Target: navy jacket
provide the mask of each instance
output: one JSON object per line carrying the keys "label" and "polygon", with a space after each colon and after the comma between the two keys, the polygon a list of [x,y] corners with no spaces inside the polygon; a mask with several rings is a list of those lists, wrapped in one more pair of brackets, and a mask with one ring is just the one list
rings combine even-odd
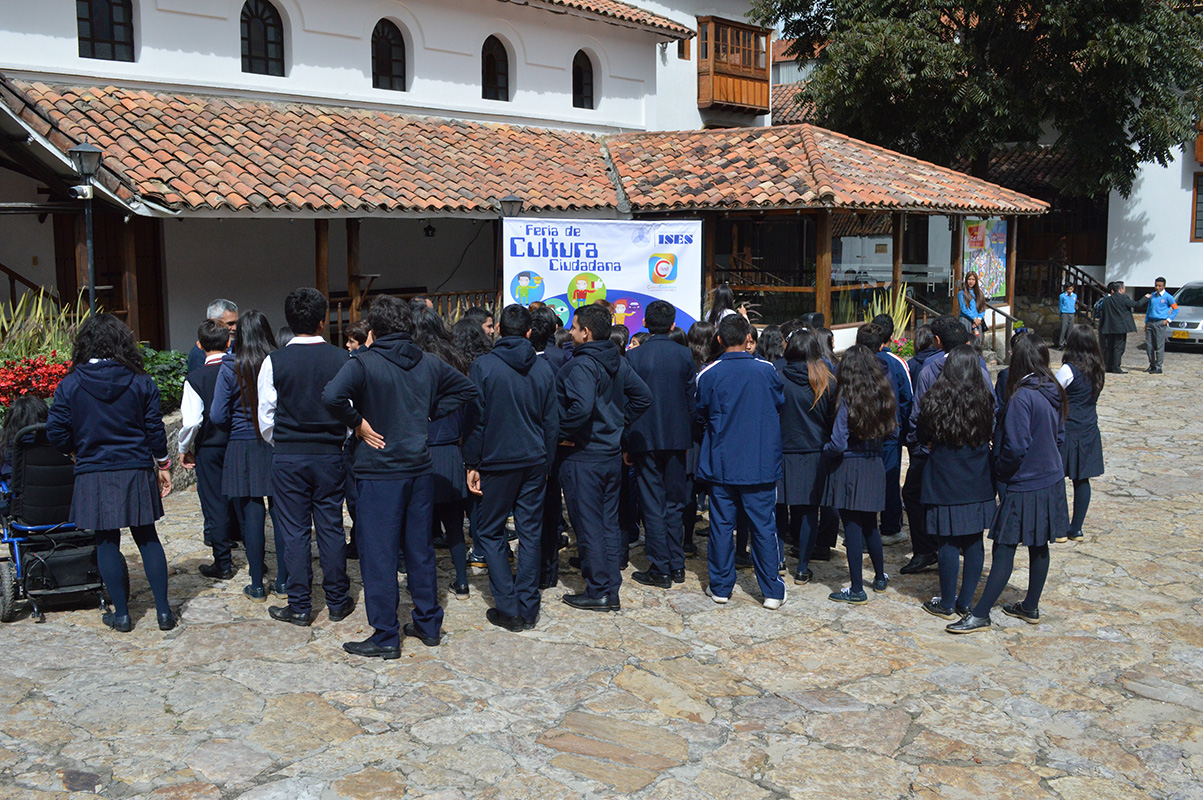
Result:
{"label": "navy jacket", "polygon": [[1007,404],[995,434],[994,455],[995,476],[1009,491],[1022,492],[1043,489],[1062,481],[1066,475],[1061,453],[1065,435],[1065,425],[1061,417],[1059,386],[1055,382],[1041,381],[1033,375],[1025,378]]}
{"label": "navy jacket", "polygon": [[49,441],[62,452],[75,454],[74,474],[122,470],[149,469],[168,460],[168,445],[162,421],[159,389],[149,376],[135,373],[114,360],[105,359],[94,363],[79,364],[61,381],[55,392],[47,421],[46,435]]}
{"label": "navy jacket", "polygon": [[428,447],[432,446],[457,445],[461,443],[464,412],[463,407],[446,416],[430,420],[427,427],[427,443]]}
{"label": "navy jacket", "polygon": [[782,473],[782,444],[779,411],[785,401],[782,380],[770,363],[745,352],[726,352],[698,373],[696,417],[703,431],[697,474],[698,478],[709,483],[736,485],[756,485],[776,482]]}
{"label": "navy jacket", "polygon": [[995,494],[991,468],[991,454],[990,443],[975,447],[953,447],[937,444],[931,446],[929,460],[923,474],[923,481],[920,492],[920,501],[925,505],[937,505],[946,506],[985,502],[993,499]]}
{"label": "navy jacket", "polygon": [[213,404],[210,411],[210,421],[220,429],[228,432],[230,441],[243,441],[261,438],[257,426],[257,408],[247,408],[239,388],[239,383],[234,364],[234,356],[227,354],[222,360],[214,393]]}
{"label": "navy jacket", "polygon": [[647,386],[626,361],[616,344],[607,340],[587,343],[576,348],[572,357],[557,374],[557,396],[560,406],[559,439],[571,441],[574,446],[566,451],[568,460],[603,460],[620,455],[625,428],[641,416],[651,404],[652,398]]}
{"label": "navy jacket", "polygon": [[906,431],[909,424],[912,403],[914,396],[911,378],[906,364],[900,359],[891,354],[884,351],[878,351],[875,355],[885,371],[895,395],[896,403],[896,432],[887,443],[895,445],[905,440]]}
{"label": "navy jacket", "polygon": [[436,357],[425,354],[413,344],[409,334],[399,333],[377,339],[371,347],[358,349],[325,388],[322,399],[328,410],[341,424],[354,429],[366,418],[372,427],[385,440],[385,447],[380,450],[361,444],[355,448],[353,475],[360,480],[398,480],[430,474],[432,466],[427,443],[428,421],[445,416],[467,405],[465,427],[479,410],[477,389],[468,378]]}
{"label": "navy jacket", "polygon": [[[929,357],[926,362],[915,385],[906,434],[906,444],[910,447],[917,449],[918,454],[926,455],[927,447],[918,441],[916,432],[920,411],[920,400],[940,375],[948,354],[941,350]],[[990,375],[984,359],[979,357],[981,373],[986,386],[990,387]]]}
{"label": "navy jacket", "polygon": [[829,458],[836,459],[843,457],[859,458],[882,457],[883,443],[882,439],[862,440],[851,436],[848,424],[848,408],[846,402],[840,402],[834,420],[830,437],[824,446],[823,451]]}
{"label": "navy jacket", "polygon": [[1083,433],[1091,432],[1098,425],[1097,406],[1097,398],[1094,394],[1090,378],[1075,365],[1069,364],[1074,379],[1066,389],[1068,404],[1068,416],[1065,424],[1068,432]]}
{"label": "navy jacket", "polygon": [[821,451],[827,438],[826,431],[830,399],[835,389],[835,380],[833,375],[827,388],[816,404],[814,391],[810,385],[808,364],[804,361],[786,362],[780,372],[783,384],[784,402],[780,409],[780,424],[783,453],[812,453]]}
{"label": "navy jacket", "polygon": [[466,436],[463,449],[464,464],[487,470],[510,470],[540,465],[549,466],[553,460],[559,427],[559,406],[556,395],[555,375],[547,360],[539,357],[527,338],[509,335],[498,340],[490,353],[480,357],[471,366],[470,377],[480,393],[483,409],[479,422]]}
{"label": "navy jacket", "polygon": [[550,341],[544,351],[536,354],[547,363],[552,368],[553,374],[558,372],[568,359],[563,349],[555,345],[554,341]]}
{"label": "navy jacket", "polygon": [[934,356],[943,352],[939,347],[933,347],[918,352],[906,362],[911,375],[912,387],[917,387],[920,375],[928,360]]}
{"label": "navy jacket", "polygon": [[685,451],[692,446],[692,423],[695,407],[694,381],[697,371],[690,349],[673,341],[666,333],[649,336],[642,345],[627,352],[627,361],[648,386],[654,401],[649,411],[633,423],[628,434],[627,450],[636,453],[661,450]]}

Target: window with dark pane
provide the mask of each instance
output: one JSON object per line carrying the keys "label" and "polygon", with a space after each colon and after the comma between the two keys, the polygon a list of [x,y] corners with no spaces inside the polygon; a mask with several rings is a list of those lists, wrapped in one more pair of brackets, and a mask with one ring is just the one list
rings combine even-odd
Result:
{"label": "window with dark pane", "polygon": [[132,0],[76,0],[79,50],[79,57],[130,62],[134,62],[134,41]]}
{"label": "window with dark pane", "polygon": [[1203,173],[1195,173],[1194,210],[1194,227],[1192,233],[1192,240],[1199,241],[1203,240]]}
{"label": "window with dark pane", "polygon": [[243,5],[241,16],[242,72],[283,77],[285,73],[284,54],[284,25],[279,11],[267,0],[248,0]]}
{"label": "window with dark pane", "polygon": [[593,67],[590,57],[583,51],[578,51],[574,58],[572,68],[573,104],[575,108],[591,109],[595,108]]}
{"label": "window with dark pane", "polygon": [[482,98],[492,100],[509,101],[509,85],[508,54],[505,47],[497,37],[491,36],[486,39],[482,49]]}
{"label": "window with dark pane", "polygon": [[374,88],[398,91],[406,91],[406,55],[404,38],[398,26],[389,20],[382,19],[376,25],[372,35],[372,68]]}

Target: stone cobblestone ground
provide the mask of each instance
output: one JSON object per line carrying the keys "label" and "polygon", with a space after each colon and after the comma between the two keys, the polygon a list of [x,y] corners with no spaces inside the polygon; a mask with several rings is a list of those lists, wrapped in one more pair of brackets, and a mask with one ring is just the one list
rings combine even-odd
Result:
{"label": "stone cobblestone ground", "polygon": [[[1110,376],[1100,407],[1109,474],[1097,480],[1084,542],[1056,546],[1039,627],[996,614],[996,631],[954,639],[918,605],[936,592],[935,574],[901,577],[863,608],[835,605],[825,595],[847,579],[840,561],[816,564],[816,583],[790,589],[789,602],[777,613],[760,609],[752,575],[743,573],[731,605],[715,607],[701,592],[704,561],[692,560],[685,585],[664,593],[626,582],[619,615],[575,613],[558,601],[565,588],[579,589],[579,574],[547,593],[538,629],[514,635],[485,624],[487,577],[473,576],[470,601],[447,599],[446,642],[435,650],[407,641],[399,662],[363,661],[343,654],[340,643],[367,635],[362,607],[342,623],[330,623],[324,610],[308,630],[278,623],[240,594],[246,570],[229,583],[212,586],[195,573],[204,558],[195,492],[172,496],[162,529],[172,570],[171,593],[183,616],[181,628],[161,633],[132,542],[125,541],[133,572],[135,632],[124,636],[105,630],[95,609],[56,610],[40,626],[26,616],[0,629],[0,798],[154,798],[158,800],[320,800],[412,797],[473,798],[934,798],[1203,798],[1203,577],[1201,413],[1198,399],[1203,353],[1170,353],[1164,376]],[[1022,554],[1006,601],[1027,584]],[[907,558],[904,546],[886,551],[892,573]],[[1127,361],[1134,368],[1144,358],[1133,335]],[[450,580],[443,551],[441,586]]]}

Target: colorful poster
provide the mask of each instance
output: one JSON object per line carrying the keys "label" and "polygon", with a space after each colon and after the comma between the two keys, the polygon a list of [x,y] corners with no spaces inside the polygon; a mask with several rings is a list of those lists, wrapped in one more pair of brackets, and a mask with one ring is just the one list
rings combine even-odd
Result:
{"label": "colorful poster", "polygon": [[963,275],[971,271],[977,273],[984,296],[993,299],[1005,297],[1007,290],[1007,220],[998,218],[978,219],[968,218],[964,220],[963,243]]}
{"label": "colorful poster", "polygon": [[613,305],[613,321],[626,325],[632,333],[643,329],[643,313],[648,303],[661,298],[677,307],[676,326],[686,329],[700,317],[702,286],[702,222],[694,220],[650,221],[580,220],[508,218],[503,221],[504,285],[507,290],[506,302],[526,305],[539,300],[555,310],[567,326],[575,309],[604,299]]}

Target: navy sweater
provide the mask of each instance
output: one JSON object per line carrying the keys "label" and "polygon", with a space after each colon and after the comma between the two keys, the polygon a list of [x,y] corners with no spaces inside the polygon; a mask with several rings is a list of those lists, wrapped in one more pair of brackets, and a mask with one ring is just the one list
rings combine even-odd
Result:
{"label": "navy sweater", "polygon": [[272,441],[277,454],[339,455],[346,437],[346,428],[330,414],[322,402],[322,390],[348,360],[349,354],[345,349],[324,342],[309,344],[294,344],[278,349],[270,354],[272,381],[278,393]]}
{"label": "navy sweater", "polygon": [[904,441],[911,414],[911,408],[914,395],[908,368],[902,360],[884,351],[878,351],[875,355],[885,371],[895,395],[896,403],[896,432],[889,440],[894,443]]}
{"label": "navy sweater", "polygon": [[846,402],[840,402],[837,410],[829,440],[824,445],[823,452],[830,458],[837,459],[844,457],[861,458],[882,457],[883,442],[881,439],[862,440],[851,436],[848,424],[848,408]]}
{"label": "navy sweater", "polygon": [[1054,382],[1042,381],[1033,375],[1025,377],[1007,404],[995,434],[994,455],[995,475],[1008,491],[1022,492],[1043,489],[1062,481],[1066,475],[1061,453],[1065,435],[1065,425],[1061,415],[1059,386]]}
{"label": "navy sweater", "polygon": [[471,366],[470,378],[479,390],[483,409],[479,424],[467,434],[463,449],[465,465],[488,470],[509,470],[541,465],[549,466],[554,456],[559,426],[559,405],[556,397],[555,374],[545,359],[539,357],[530,342],[525,337],[510,336],[499,339],[491,352],[477,359]]}
{"label": "navy sweater", "polygon": [[939,347],[932,347],[925,350],[917,352],[912,358],[907,361],[907,366],[911,376],[912,384],[912,388],[917,387],[920,375],[928,360],[933,357],[943,352]]}
{"label": "navy sweater", "polygon": [[221,369],[221,363],[206,365],[202,363],[201,367],[187,374],[186,380],[202,401],[202,418],[201,425],[191,446],[193,452],[202,447],[217,447],[224,448],[228,442],[228,434],[216,426],[211,419],[211,413],[218,375]]}
{"label": "navy sweater", "polygon": [[984,502],[994,499],[994,482],[992,478],[990,443],[976,447],[953,447],[939,444],[931,445],[929,460],[923,474],[923,481],[920,492],[920,499],[922,504],[948,506]]}
{"label": "navy sweater", "polygon": [[250,408],[239,389],[239,382],[234,366],[234,356],[228,354],[223,357],[217,379],[212,406],[210,412],[210,420],[220,429],[228,432],[230,441],[246,441],[260,438],[257,425],[257,408]]}
{"label": "navy sweater", "polygon": [[627,361],[648,387],[654,401],[649,411],[633,423],[628,434],[627,450],[635,453],[661,450],[687,451],[692,445],[691,427],[696,399],[693,384],[696,374],[696,367],[690,349],[673,341],[667,334],[651,335],[641,346],[627,352]]}
{"label": "navy sweater", "polygon": [[413,344],[409,334],[399,333],[377,339],[371,347],[358,349],[325,388],[322,399],[328,410],[342,425],[354,429],[366,418],[373,429],[384,438],[385,448],[379,449],[361,444],[356,447],[352,471],[357,480],[399,480],[429,474],[432,466],[427,444],[428,420],[443,417],[467,405],[465,425],[473,424],[478,408],[478,392],[469,379],[436,357],[425,354]]}
{"label": "navy sweater", "polygon": [[461,443],[464,412],[462,407],[454,412],[446,416],[430,420],[427,427],[427,446],[457,445]]}
{"label": "navy sweater", "polygon": [[568,359],[563,349],[556,346],[552,340],[543,351],[538,353],[538,356],[546,362],[552,369],[553,373],[557,373]]}
{"label": "navy sweater", "polygon": [[46,433],[49,441],[63,452],[75,454],[74,474],[121,470],[150,469],[168,459],[167,439],[162,421],[159,390],[153,380],[145,374],[137,374],[114,360],[107,359],[92,363],[79,364],[62,380],[55,392],[47,423]]}
{"label": "navy sweater", "polygon": [[625,428],[641,416],[651,404],[652,398],[647,386],[626,361],[616,344],[607,340],[587,343],[576,348],[572,357],[557,374],[557,396],[560,406],[559,440],[569,440],[574,446],[567,450],[569,460],[604,460],[618,456],[621,452]]}
{"label": "navy sweater", "polygon": [[709,483],[735,485],[757,485],[776,482],[782,473],[782,445],[779,410],[785,401],[782,381],[770,363],[745,352],[726,352],[698,373],[696,417],[704,432],[696,476]]}
{"label": "navy sweater", "polygon": [[783,453],[812,453],[821,451],[826,440],[826,429],[830,399],[835,387],[834,376],[830,379],[828,388],[815,403],[815,392],[810,385],[808,364],[804,361],[786,362],[780,371],[783,384],[784,402],[780,410],[780,423]]}

